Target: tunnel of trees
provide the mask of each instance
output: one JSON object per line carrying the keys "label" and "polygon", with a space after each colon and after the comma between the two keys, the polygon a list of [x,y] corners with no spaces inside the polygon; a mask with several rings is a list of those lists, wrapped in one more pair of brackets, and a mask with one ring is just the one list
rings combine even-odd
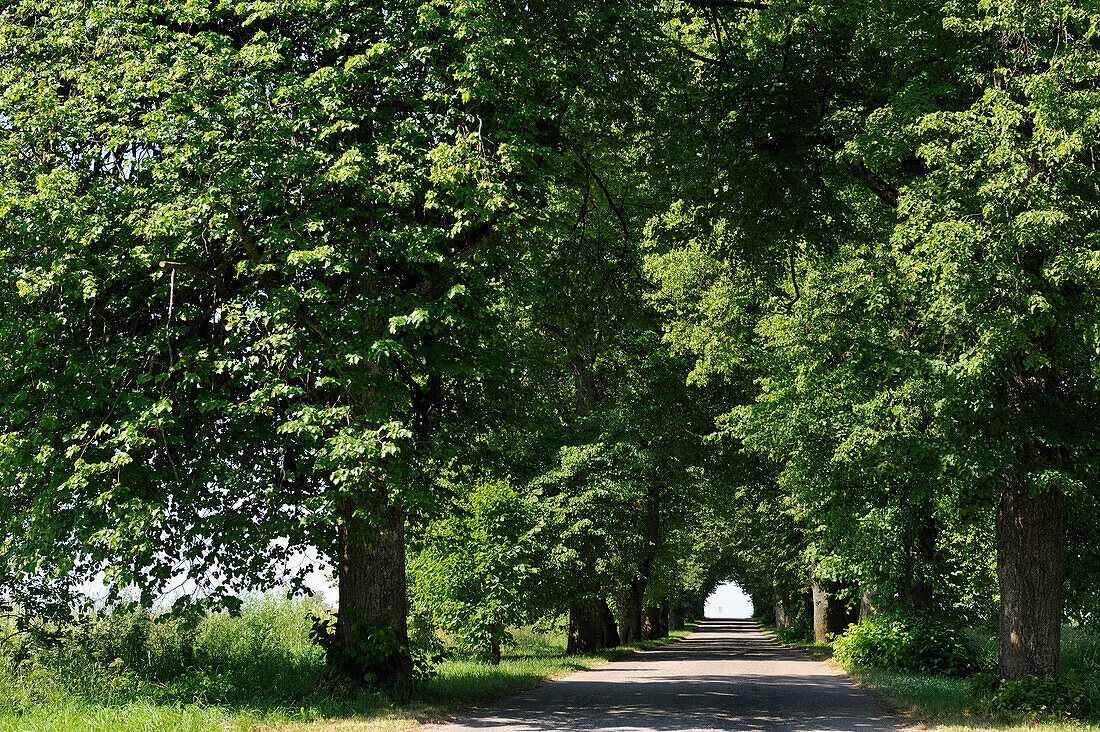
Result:
{"label": "tunnel of trees", "polygon": [[509,626],[552,615],[568,618],[570,652],[663,635],[695,615],[718,582],[736,580],[777,625],[803,624],[821,638],[866,613],[894,610],[999,626],[1002,678],[1056,673],[1061,623],[1100,612],[1096,465],[1100,282],[1100,175],[1094,146],[1100,124],[1100,14],[1068,1],[983,3],[676,0],[653,2],[437,0],[10,2],[0,15],[0,591],[28,613],[71,610],[76,587],[103,570],[117,600],[129,586],[148,604],[183,574],[208,587],[176,608],[232,607],[241,591],[278,584],[286,556],[316,546],[339,575],[339,616],[324,640],[333,673],[401,682],[415,671],[409,637],[425,624],[450,628],[497,660]]}

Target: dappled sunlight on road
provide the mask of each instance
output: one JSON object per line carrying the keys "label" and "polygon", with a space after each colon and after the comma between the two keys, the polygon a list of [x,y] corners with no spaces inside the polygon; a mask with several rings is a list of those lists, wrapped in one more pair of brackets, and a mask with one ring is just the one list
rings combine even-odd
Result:
{"label": "dappled sunlight on road", "polygon": [[784,730],[792,732],[870,732],[900,729],[898,720],[888,715],[870,695],[853,685],[831,665],[812,660],[802,652],[780,646],[764,636],[752,620],[708,620],[681,643],[639,653],[626,660],[562,678],[492,706],[457,723],[439,728],[439,732],[549,732],[553,730],[613,730],[618,732],[740,730]]}

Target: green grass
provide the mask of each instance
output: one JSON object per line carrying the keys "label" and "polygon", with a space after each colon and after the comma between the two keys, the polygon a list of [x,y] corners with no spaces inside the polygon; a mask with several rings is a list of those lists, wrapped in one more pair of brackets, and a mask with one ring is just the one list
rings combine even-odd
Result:
{"label": "green grass", "polygon": [[261,597],[248,601],[240,618],[212,614],[191,628],[179,622],[156,622],[146,614],[107,616],[55,648],[8,645],[0,655],[0,732],[84,731],[221,732],[228,730],[391,730],[442,719],[460,709],[523,690],[551,677],[591,667],[630,652],[683,637],[688,631],[677,631],[672,638],[584,656],[565,656],[562,629],[519,629],[497,668],[470,658],[452,657],[439,664],[434,677],[421,681],[396,699],[372,692],[340,696],[316,686],[324,664],[321,650],[309,641],[310,615],[322,610],[307,600],[290,601]]}

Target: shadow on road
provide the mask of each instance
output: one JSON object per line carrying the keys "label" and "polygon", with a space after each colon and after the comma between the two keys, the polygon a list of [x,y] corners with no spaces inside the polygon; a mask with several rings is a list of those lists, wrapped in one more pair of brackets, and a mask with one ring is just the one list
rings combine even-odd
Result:
{"label": "shadow on road", "polygon": [[702,730],[788,730],[792,732],[868,732],[899,729],[869,695],[799,651],[782,647],[765,637],[753,620],[706,620],[687,639],[675,644],[641,652],[622,661],[554,681],[502,702],[446,729],[450,732],[489,730],[496,732],[547,732],[561,730],[612,730],[618,732],[650,732]]}
{"label": "shadow on road", "polygon": [[[776,661],[804,661],[808,658],[804,652],[777,644],[762,634],[758,623],[750,619],[707,619],[699,622],[694,632],[683,641],[643,652],[647,654],[660,655],[661,660],[715,660],[748,659]],[[736,643],[731,642],[731,633],[739,637]]]}

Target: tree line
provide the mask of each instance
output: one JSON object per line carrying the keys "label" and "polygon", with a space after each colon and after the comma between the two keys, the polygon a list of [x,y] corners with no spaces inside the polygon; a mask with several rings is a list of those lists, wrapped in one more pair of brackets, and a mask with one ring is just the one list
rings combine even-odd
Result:
{"label": "tree line", "polygon": [[305,578],[283,575],[287,557],[315,546],[335,569],[341,598],[334,626],[318,628],[334,676],[403,683],[420,667],[408,626],[446,627],[497,660],[509,625],[555,615],[568,618],[570,652],[663,634],[693,613],[720,580],[736,579],[779,625],[811,622],[817,635],[840,631],[860,606],[999,624],[1002,678],[1055,675],[1063,619],[1092,620],[1098,608],[1096,376],[1100,174],[1096,162],[1100,14],[1071,3],[839,2],[672,0],[661,3],[317,0],[8,1],[0,6],[0,590],[28,618],[51,609],[71,612],[75,587],[103,571],[114,603],[133,595],[147,606],[184,576],[204,590],[178,599],[176,611],[238,606],[241,591]]}

